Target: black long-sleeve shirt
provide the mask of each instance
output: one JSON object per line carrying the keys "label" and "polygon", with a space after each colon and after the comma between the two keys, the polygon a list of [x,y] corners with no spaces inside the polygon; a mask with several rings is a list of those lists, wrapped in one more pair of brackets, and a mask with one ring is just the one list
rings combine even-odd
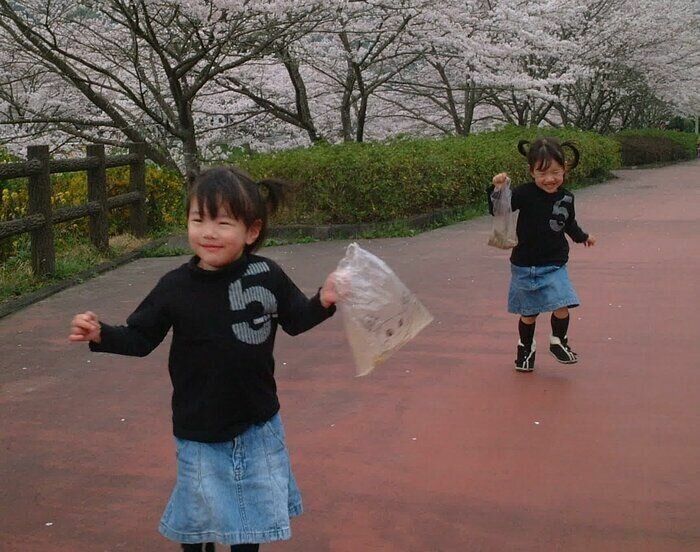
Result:
{"label": "black long-sleeve shirt", "polygon": [[273,345],[278,323],[291,336],[306,331],[331,316],[336,307],[323,308],[318,294],[309,300],[275,262],[263,257],[245,254],[230,265],[216,271],[199,269],[197,257],[162,277],[156,286],[128,318],[126,327],[101,324],[101,343],[90,342],[90,350],[144,357],[159,345],[172,326],[173,335],[169,358],[169,370],[173,388],[172,403],[174,436],[185,439],[206,442],[230,441],[253,423],[265,422],[279,410],[274,373]]}
{"label": "black long-sleeve shirt", "polygon": [[[512,189],[511,207],[513,211],[519,210],[517,229],[518,244],[513,248],[510,260],[515,266],[542,266],[551,265],[564,266],[568,261],[569,245],[563,233],[568,234],[575,243],[584,243],[589,237],[579,226],[576,220],[573,194],[561,186],[555,193],[548,193],[540,188],[533,182],[528,182]],[[490,213],[493,214],[492,193],[494,193],[494,185],[487,189]]]}

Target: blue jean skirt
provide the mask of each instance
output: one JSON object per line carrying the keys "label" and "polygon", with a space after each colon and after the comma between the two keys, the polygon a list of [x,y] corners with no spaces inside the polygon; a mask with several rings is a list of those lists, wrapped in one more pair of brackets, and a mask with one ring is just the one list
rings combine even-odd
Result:
{"label": "blue jean skirt", "polygon": [[573,308],[581,304],[569,278],[566,266],[542,266],[522,267],[511,264],[511,278],[508,301],[508,312],[528,316],[546,312],[551,312],[563,307]]}
{"label": "blue jean skirt", "polygon": [[301,496],[291,470],[283,426],[278,413],[265,423],[253,425],[231,442],[207,443],[176,439],[177,481],[160,523],[159,530],[164,537],[180,543],[218,542],[223,544],[264,543],[291,538],[290,517],[302,514]]}

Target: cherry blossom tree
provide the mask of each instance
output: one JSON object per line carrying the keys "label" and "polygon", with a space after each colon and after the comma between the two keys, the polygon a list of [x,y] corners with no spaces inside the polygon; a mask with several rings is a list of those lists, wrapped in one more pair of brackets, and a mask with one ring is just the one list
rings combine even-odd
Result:
{"label": "cherry blossom tree", "polygon": [[569,2],[570,13],[576,13],[577,24],[562,28],[578,46],[577,57],[585,61],[588,73],[573,84],[564,86],[555,107],[561,123],[604,132],[627,126],[641,126],[664,117],[673,109],[677,109],[698,85],[698,62],[700,38],[698,13],[693,11],[693,0],[681,0],[671,3],[654,0],[589,0],[582,2]]}
{"label": "cherry blossom tree", "polygon": [[445,0],[439,3],[422,0],[165,0],[0,0],[0,141],[17,147],[31,140],[49,140],[56,148],[77,140],[119,145],[132,141],[146,141],[148,157],[159,164],[185,172],[197,170],[203,157],[221,147],[279,148],[313,143],[383,139],[402,133],[424,135],[467,135],[475,129],[506,123],[521,125],[570,125],[607,132],[623,127],[654,124],[674,113],[693,115],[700,112],[700,14],[694,0]]}
{"label": "cherry blossom tree", "polygon": [[198,168],[201,156],[198,139],[201,134],[237,124],[255,114],[240,95],[228,94],[215,86],[218,77],[272,51],[274,46],[299,38],[321,4],[316,1],[270,1],[255,3],[233,0],[193,0],[180,2],[167,0],[110,0],[103,2],[92,0],[29,0],[18,5],[8,0],[0,0],[0,26],[5,54],[14,60],[10,69],[4,71],[1,83],[4,122],[22,126],[24,132],[52,128],[65,135],[117,145],[127,141],[146,141],[148,157],[163,165],[193,171]]}

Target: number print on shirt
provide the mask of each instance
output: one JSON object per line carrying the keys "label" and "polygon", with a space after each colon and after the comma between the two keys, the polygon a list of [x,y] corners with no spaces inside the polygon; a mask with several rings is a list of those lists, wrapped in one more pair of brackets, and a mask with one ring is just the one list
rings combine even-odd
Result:
{"label": "number print on shirt", "polygon": [[568,207],[562,205],[566,203],[572,203],[572,197],[566,196],[554,203],[552,211],[552,217],[549,222],[551,229],[556,232],[561,232],[564,228],[570,212]]}
{"label": "number print on shirt", "polygon": [[242,277],[229,285],[229,298],[231,310],[235,312],[246,310],[247,306],[254,302],[262,303],[264,315],[251,321],[240,322],[232,324],[233,334],[242,342],[253,345],[264,343],[270,335],[272,314],[277,312],[277,302],[273,293],[261,286],[253,286],[243,290],[242,285],[242,278],[248,276],[269,272],[269,266],[265,263],[251,263]]}

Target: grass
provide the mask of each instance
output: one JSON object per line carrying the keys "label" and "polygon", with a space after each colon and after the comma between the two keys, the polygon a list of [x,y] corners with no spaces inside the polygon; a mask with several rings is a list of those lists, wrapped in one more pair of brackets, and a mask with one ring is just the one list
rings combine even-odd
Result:
{"label": "grass", "polygon": [[56,236],[56,271],[51,277],[38,278],[33,275],[31,267],[31,258],[30,241],[28,236],[23,236],[14,244],[17,252],[0,264],[0,303],[32,292],[47,286],[75,276],[104,262],[110,260],[135,249],[147,243],[148,239],[138,239],[129,235],[116,236],[110,239],[110,251],[106,254],[99,252],[90,242],[87,236],[81,237],[65,233]]}
{"label": "grass", "polygon": [[185,248],[175,247],[165,244],[155,248],[147,250],[143,255],[143,257],[149,258],[170,257],[186,255],[190,253],[190,250]]}

